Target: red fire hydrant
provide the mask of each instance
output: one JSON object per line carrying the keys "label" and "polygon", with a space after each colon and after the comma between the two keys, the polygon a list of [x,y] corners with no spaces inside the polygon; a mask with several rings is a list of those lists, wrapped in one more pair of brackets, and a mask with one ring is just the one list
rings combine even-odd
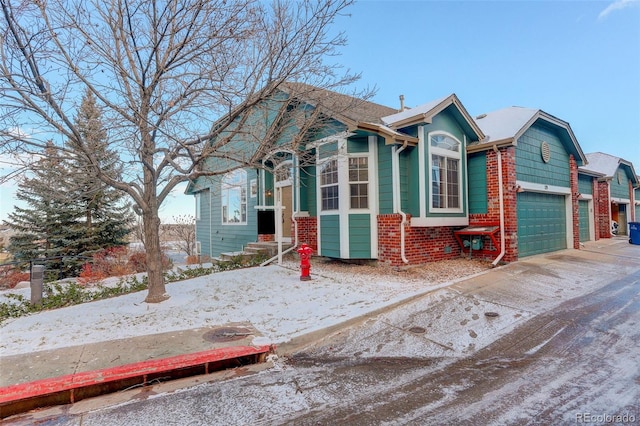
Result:
{"label": "red fire hydrant", "polygon": [[300,248],[297,251],[300,256],[300,261],[301,273],[300,280],[303,281],[311,280],[310,273],[310,267],[311,269],[310,260],[311,256],[314,250],[306,244],[302,244]]}

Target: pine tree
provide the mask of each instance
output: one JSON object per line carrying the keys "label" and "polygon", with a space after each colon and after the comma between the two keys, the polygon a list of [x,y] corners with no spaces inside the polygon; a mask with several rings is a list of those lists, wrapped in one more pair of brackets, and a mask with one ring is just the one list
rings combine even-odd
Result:
{"label": "pine tree", "polygon": [[[11,237],[8,249],[17,261],[27,261],[35,259],[70,256],[76,255],[82,240],[82,229],[77,219],[81,212],[75,204],[71,203],[63,184],[68,175],[65,162],[59,155],[53,144],[49,143],[46,149],[46,155],[34,165],[28,177],[24,177],[18,185],[17,198],[24,203],[26,207],[16,206],[14,211],[8,215],[8,220],[4,222],[11,226],[17,233]],[[62,259],[47,263],[47,269],[59,269],[64,277],[76,270],[72,264],[62,268]]]}
{"label": "pine tree", "polygon": [[59,259],[47,262],[47,268],[59,271],[60,278],[77,274],[86,258],[103,249],[126,244],[126,238],[132,227],[133,219],[130,206],[125,200],[126,194],[105,185],[95,175],[97,168],[119,179],[121,171],[116,168],[118,158],[116,153],[107,150],[107,134],[100,119],[101,113],[93,96],[89,92],[83,99],[76,120],[77,127],[82,132],[85,140],[90,141],[91,155],[72,148],[74,154],[63,157],[51,141],[48,145],[43,156],[18,185],[17,196],[27,207],[16,206],[5,222],[17,232],[10,240],[8,249],[18,261],[56,257]]}
{"label": "pine tree", "polygon": [[118,153],[107,149],[107,134],[101,119],[101,111],[96,102],[95,96],[88,90],[84,97],[75,121],[77,126],[88,146],[90,151],[90,156],[69,142],[74,154],[70,160],[70,169],[73,173],[70,188],[77,196],[75,201],[84,212],[84,221],[86,236],[88,242],[85,247],[85,254],[109,247],[122,245],[126,244],[126,237],[132,229],[134,218],[132,217],[130,204],[125,201],[126,194],[106,185],[96,175],[98,170],[109,175],[115,179],[121,179],[122,170],[118,168],[119,160]]}

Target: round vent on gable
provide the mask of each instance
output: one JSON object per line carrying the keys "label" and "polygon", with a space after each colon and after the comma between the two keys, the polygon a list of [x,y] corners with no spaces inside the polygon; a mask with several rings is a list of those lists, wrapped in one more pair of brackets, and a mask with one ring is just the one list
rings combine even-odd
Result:
{"label": "round vent on gable", "polygon": [[543,141],[540,147],[541,151],[541,155],[544,162],[547,163],[549,162],[551,154],[549,144],[545,141]]}

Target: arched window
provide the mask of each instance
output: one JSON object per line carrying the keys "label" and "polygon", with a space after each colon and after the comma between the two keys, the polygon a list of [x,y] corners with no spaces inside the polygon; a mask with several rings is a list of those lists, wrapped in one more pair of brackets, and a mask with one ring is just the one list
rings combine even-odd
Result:
{"label": "arched window", "polygon": [[429,135],[431,157],[430,158],[431,173],[430,176],[431,198],[430,210],[441,211],[445,209],[452,211],[457,211],[461,210],[462,204],[461,198],[462,192],[461,181],[461,143],[451,135],[443,133],[435,133]]}
{"label": "arched window", "polygon": [[245,170],[241,169],[236,169],[224,175],[221,186],[222,224],[247,224],[247,174]]}

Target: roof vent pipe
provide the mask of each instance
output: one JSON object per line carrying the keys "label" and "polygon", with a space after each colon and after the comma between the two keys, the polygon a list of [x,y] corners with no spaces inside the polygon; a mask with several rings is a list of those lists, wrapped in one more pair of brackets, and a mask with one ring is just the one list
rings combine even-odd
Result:
{"label": "roof vent pipe", "polygon": [[402,93],[399,97],[400,101],[400,112],[404,111],[405,109],[404,99],[404,95]]}

